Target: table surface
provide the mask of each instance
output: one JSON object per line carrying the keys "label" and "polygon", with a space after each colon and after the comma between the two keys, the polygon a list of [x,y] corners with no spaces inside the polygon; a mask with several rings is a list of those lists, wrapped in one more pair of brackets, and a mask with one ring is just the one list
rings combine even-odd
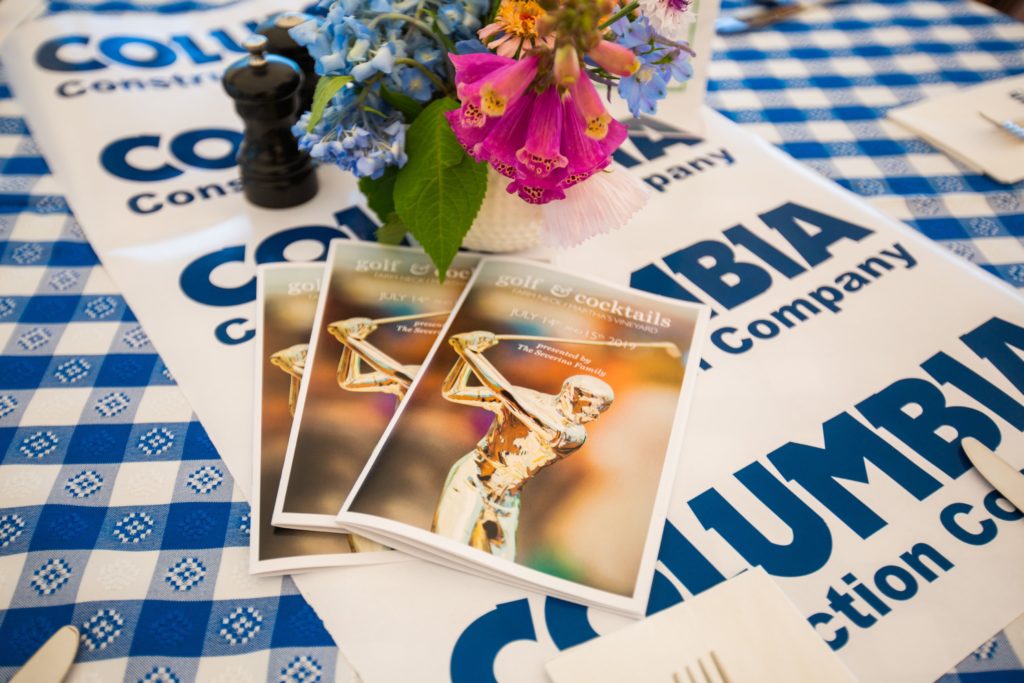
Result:
{"label": "table surface", "polygon": [[[330,680],[339,657],[330,637],[289,578],[252,578],[247,573],[249,509],[198,421],[152,422],[171,391],[146,392],[175,382],[94,254],[42,159],[0,70],[0,608],[0,680],[5,680],[60,624],[77,624],[84,635],[73,677],[81,680],[184,681],[196,679],[303,681]],[[966,168],[883,118],[888,108],[958,88],[1024,72],[1024,26],[983,6],[961,0],[883,0],[818,9],[761,32],[718,40],[708,101],[748,129],[946,247],[1018,287],[1024,286],[1024,184],[1004,186]],[[982,645],[942,681],[1001,680],[1024,667],[1003,632]],[[98,4],[51,2],[52,11],[135,11],[129,2],[103,0]],[[178,2],[164,9],[195,8],[195,2]]]}

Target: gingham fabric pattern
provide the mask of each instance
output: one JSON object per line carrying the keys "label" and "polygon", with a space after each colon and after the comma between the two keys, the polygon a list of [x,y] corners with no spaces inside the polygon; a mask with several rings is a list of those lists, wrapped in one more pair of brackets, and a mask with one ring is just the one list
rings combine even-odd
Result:
{"label": "gingham fabric pattern", "polygon": [[[318,681],[332,679],[339,654],[319,621],[288,578],[257,579],[247,575],[248,507],[160,358],[93,253],[52,179],[0,72],[0,680],[5,680],[59,625],[78,625],[83,637],[71,680],[189,681],[222,680]],[[1024,286],[1024,185],[1002,186],[962,166],[883,118],[887,108],[967,85],[1024,72],[1024,27],[981,6],[961,0],[853,2],[810,11],[768,30],[718,41],[708,101],[757,134],[945,246],[1019,287]],[[1024,677],[1022,664],[1004,634],[997,634],[943,679],[946,683]],[[129,11],[141,6],[119,1],[53,3],[53,11]],[[162,3],[164,11],[194,10],[205,3]],[[726,11],[740,2],[725,0]]]}
{"label": "gingham fabric pattern", "polygon": [[[288,578],[256,578],[248,576],[249,509],[168,371],[92,253],[59,196],[35,193],[46,181],[29,137],[4,149],[0,225],[5,240],[0,249],[0,606],[0,680],[5,680],[58,627],[69,622],[80,627],[81,643],[73,680],[162,682],[200,680],[272,680],[298,683],[332,679],[338,652],[319,620]],[[34,170],[38,178],[11,170]]]}
{"label": "gingham fabric pattern", "polygon": [[[883,116],[888,109],[971,85],[1024,73],[1024,25],[979,4],[957,0],[918,2],[879,0],[838,4],[829,9],[814,9],[769,29],[719,40],[711,70],[709,104],[831,179],[962,256],[1019,287],[1024,286],[1024,184],[1002,185],[942,154]],[[725,0],[724,7],[736,6],[735,0]]]}

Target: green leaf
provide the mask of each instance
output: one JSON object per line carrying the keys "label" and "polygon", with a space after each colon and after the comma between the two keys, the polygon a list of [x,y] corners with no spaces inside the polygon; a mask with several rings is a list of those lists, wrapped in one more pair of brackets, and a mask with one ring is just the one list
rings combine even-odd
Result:
{"label": "green leaf", "polygon": [[417,101],[413,98],[403,93],[391,90],[382,84],[381,89],[381,96],[388,104],[403,114],[406,123],[411,123],[417,118],[424,108],[422,104]]}
{"label": "green leaf", "polygon": [[378,242],[382,244],[395,245],[400,244],[405,237],[408,230],[404,223],[401,220],[397,213],[392,212],[387,218],[384,224],[376,231],[375,235]]}
{"label": "green leaf", "polygon": [[398,174],[394,189],[395,209],[408,229],[424,248],[438,269],[441,280],[478,213],[487,187],[487,166],[471,159],[457,141],[444,114],[459,107],[454,99],[446,97],[431,102],[406,132],[408,161]]}
{"label": "green leaf", "polygon": [[322,76],[318,82],[314,94],[311,110],[311,114],[307,128],[307,132],[311,132],[317,123],[322,119],[324,111],[330,101],[345,85],[353,80],[353,76]]}
{"label": "green leaf", "polygon": [[392,166],[388,166],[382,176],[376,180],[366,177],[359,179],[358,185],[360,190],[366,196],[368,205],[375,213],[381,222],[385,222],[391,214],[395,212],[393,194],[396,178],[398,174],[398,169]]}

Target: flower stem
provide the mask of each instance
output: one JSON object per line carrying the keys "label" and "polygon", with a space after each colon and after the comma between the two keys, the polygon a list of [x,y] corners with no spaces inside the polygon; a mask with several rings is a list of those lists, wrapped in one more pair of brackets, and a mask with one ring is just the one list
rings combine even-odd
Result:
{"label": "flower stem", "polygon": [[371,91],[371,86],[383,78],[384,74],[380,72],[378,72],[362,83],[362,87],[357,95],[356,102],[356,106],[362,109],[368,95]]}
{"label": "flower stem", "polygon": [[417,28],[439,43],[443,48],[448,49],[448,47],[442,39],[437,35],[429,24],[419,19],[404,14],[392,12],[377,14],[372,21],[367,24],[368,28],[373,29],[381,22],[386,20],[403,21]]}
{"label": "flower stem", "polygon": [[421,20],[405,14],[394,12],[384,12],[376,15],[367,25],[368,29],[373,29],[380,23],[387,20],[402,21],[415,25],[426,32],[432,32],[432,28],[427,24]]}
{"label": "flower stem", "polygon": [[620,19],[628,15],[639,7],[639,2],[635,0],[617,12],[604,22],[597,27],[602,31],[610,26]]}
{"label": "flower stem", "polygon": [[696,56],[696,52],[690,47],[688,43],[672,41],[659,36],[655,36],[654,41],[662,45],[678,49],[682,51],[686,52],[692,56]]}
{"label": "flower stem", "polygon": [[608,86],[610,88],[616,84],[615,81],[609,79],[591,70],[588,70],[588,75],[590,79],[600,84]]}
{"label": "flower stem", "polygon": [[451,94],[450,90],[447,84],[420,62],[409,58],[396,58],[394,64],[404,65],[417,68],[428,78],[432,81],[432,82],[439,90],[447,95]]}

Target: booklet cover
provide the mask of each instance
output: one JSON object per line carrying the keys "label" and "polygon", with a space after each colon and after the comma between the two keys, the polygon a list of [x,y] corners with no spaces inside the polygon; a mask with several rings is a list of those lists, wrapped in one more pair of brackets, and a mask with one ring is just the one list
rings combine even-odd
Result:
{"label": "booklet cover", "polygon": [[1024,180],[1024,74],[957,91],[953,93],[932,98],[890,111],[888,117],[917,134],[946,153],[1002,183],[1010,184]]}
{"label": "booklet cover", "polygon": [[270,522],[306,359],[308,344],[324,272],[323,263],[308,264],[273,264],[257,269],[256,359],[256,388],[254,407],[254,454],[251,514],[254,521],[250,541],[250,572],[254,574],[273,574],[333,565],[366,562],[370,556],[352,554],[345,536],[318,532],[276,528]]}
{"label": "booklet cover", "polygon": [[[419,249],[340,240],[330,243],[323,291],[313,324],[303,380],[300,384],[295,418],[291,431],[273,519],[276,526],[343,532],[333,520],[414,378],[478,259],[475,255],[457,254],[442,284],[426,253]],[[351,536],[354,550],[382,550],[378,545]]]}
{"label": "booklet cover", "polygon": [[641,614],[647,599],[663,520],[694,382],[708,309],[569,274],[551,267],[515,259],[486,259],[480,266],[413,386],[337,518],[341,524],[419,555],[440,556],[446,564],[477,567],[479,572],[628,613]]}

